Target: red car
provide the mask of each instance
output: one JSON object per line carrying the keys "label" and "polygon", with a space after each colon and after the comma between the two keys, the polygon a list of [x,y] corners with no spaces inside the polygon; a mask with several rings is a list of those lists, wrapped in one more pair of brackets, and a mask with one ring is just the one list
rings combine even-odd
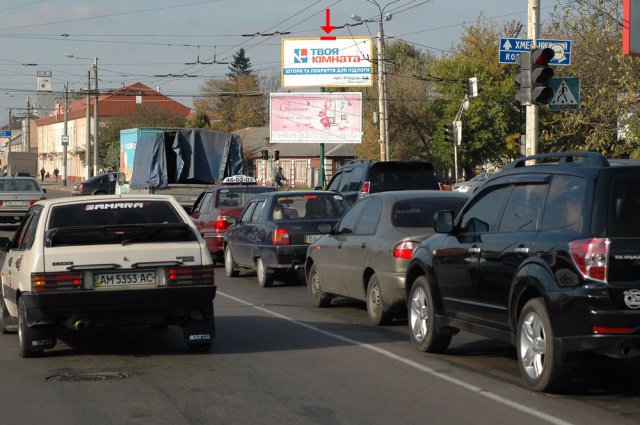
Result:
{"label": "red car", "polygon": [[198,229],[203,235],[210,253],[215,261],[223,261],[223,245],[224,233],[230,225],[229,218],[233,218],[237,221],[244,207],[253,196],[260,193],[277,190],[273,187],[256,185],[254,179],[252,184],[225,184],[213,186],[202,193],[195,202],[190,213],[192,219]]}

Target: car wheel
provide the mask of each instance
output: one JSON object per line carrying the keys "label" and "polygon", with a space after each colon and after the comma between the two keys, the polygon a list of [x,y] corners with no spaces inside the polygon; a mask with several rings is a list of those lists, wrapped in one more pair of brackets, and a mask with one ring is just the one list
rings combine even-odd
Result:
{"label": "car wheel", "polygon": [[15,333],[17,329],[16,323],[16,319],[9,315],[8,311],[7,311],[5,302],[4,297],[0,296],[1,300],[0,307],[0,328],[2,333],[5,334],[11,333]]}
{"label": "car wheel", "polygon": [[316,307],[321,308],[327,307],[331,305],[331,295],[326,293],[322,290],[322,286],[320,278],[315,265],[316,264],[312,265],[309,273],[308,286],[311,301],[312,305]]}
{"label": "car wheel", "polygon": [[392,315],[389,311],[385,311],[383,306],[380,285],[376,275],[374,273],[370,278],[368,283],[366,303],[368,316],[370,323],[376,326],[388,324],[391,321]]}
{"label": "car wheel", "polygon": [[20,356],[26,358],[41,355],[44,348],[54,348],[56,341],[56,337],[52,326],[48,325],[39,325],[30,327],[27,325],[26,310],[26,306],[22,297],[18,301],[18,328],[19,350]]}
{"label": "car wheel", "polygon": [[94,195],[106,195],[107,193],[103,191],[97,191],[92,194]]}
{"label": "car wheel", "polygon": [[256,270],[257,278],[259,286],[264,287],[271,287],[273,283],[273,271],[266,267],[263,262],[262,258],[257,258],[257,266]]}
{"label": "car wheel", "polygon": [[239,274],[238,270],[232,255],[230,247],[227,245],[224,249],[224,257],[225,275],[228,277],[237,277]]}
{"label": "car wheel", "polygon": [[414,347],[421,351],[437,353],[445,351],[451,342],[452,335],[441,333],[435,326],[435,321],[436,307],[431,286],[425,276],[420,276],[413,283],[409,297],[409,327],[411,339]]}
{"label": "car wheel", "polygon": [[517,332],[517,347],[519,368],[524,381],[528,387],[536,391],[560,391],[569,383],[568,374],[569,368],[560,366],[553,342],[553,331],[547,310],[541,298],[534,298],[526,303],[519,317]]}

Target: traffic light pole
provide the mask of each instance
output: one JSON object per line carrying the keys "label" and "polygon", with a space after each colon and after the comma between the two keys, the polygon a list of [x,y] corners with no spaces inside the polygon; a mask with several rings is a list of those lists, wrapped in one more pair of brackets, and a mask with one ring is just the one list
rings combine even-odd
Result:
{"label": "traffic light pole", "polygon": [[[526,107],[526,122],[525,145],[526,155],[533,155],[537,154],[538,116],[538,105],[532,103]],[[532,40],[532,49],[536,47],[536,41],[538,36],[540,1],[538,0],[528,0],[528,38]]]}

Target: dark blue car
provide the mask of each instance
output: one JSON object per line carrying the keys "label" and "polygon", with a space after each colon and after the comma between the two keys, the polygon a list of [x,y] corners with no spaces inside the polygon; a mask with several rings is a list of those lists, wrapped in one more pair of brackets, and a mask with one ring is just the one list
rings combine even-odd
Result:
{"label": "dark blue car", "polygon": [[304,265],[308,245],[321,237],[320,225],[334,226],[349,207],[343,197],[334,192],[316,191],[285,191],[264,193],[255,196],[244,209],[239,220],[228,229],[225,235],[224,257],[225,261],[225,274],[229,277],[237,276],[240,268],[256,269],[259,286],[266,287],[273,285],[274,272],[295,270]]}

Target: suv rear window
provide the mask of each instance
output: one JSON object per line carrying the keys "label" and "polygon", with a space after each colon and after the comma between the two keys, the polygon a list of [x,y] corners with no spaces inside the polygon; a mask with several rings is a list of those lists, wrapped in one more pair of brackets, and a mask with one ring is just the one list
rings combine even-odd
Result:
{"label": "suv rear window", "polygon": [[278,196],[273,205],[271,215],[275,220],[284,219],[309,218],[340,218],[348,210],[348,206],[341,196],[330,194],[305,194],[303,195],[288,195]]}
{"label": "suv rear window", "polygon": [[610,237],[640,237],[640,185],[637,174],[623,174],[613,177],[611,184],[611,194]]}
{"label": "suv rear window", "polygon": [[411,162],[397,163],[389,162],[387,163],[381,162],[373,165],[370,170],[370,193],[395,190],[428,189],[438,190],[439,188],[437,177],[431,163],[415,163]]}
{"label": "suv rear window", "polygon": [[433,218],[436,211],[443,210],[452,210],[455,217],[467,200],[466,198],[434,199],[417,198],[419,199],[414,199],[399,201],[395,203],[392,209],[392,225],[396,227],[433,227]]}

